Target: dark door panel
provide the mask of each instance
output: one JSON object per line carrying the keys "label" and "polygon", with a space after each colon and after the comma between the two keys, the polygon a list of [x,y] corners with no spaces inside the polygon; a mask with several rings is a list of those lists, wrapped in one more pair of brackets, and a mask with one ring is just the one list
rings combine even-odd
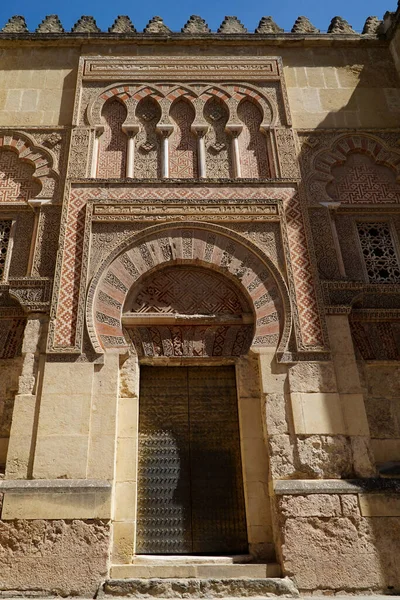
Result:
{"label": "dark door panel", "polygon": [[161,367],[141,367],[139,438],[138,511],[137,553],[165,554],[196,553],[238,553],[247,551],[247,540],[235,377],[234,367]]}

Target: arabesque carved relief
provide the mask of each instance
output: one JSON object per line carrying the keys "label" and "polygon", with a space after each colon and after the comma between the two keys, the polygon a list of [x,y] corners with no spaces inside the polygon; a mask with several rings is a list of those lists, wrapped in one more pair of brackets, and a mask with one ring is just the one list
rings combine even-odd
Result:
{"label": "arabesque carved relief", "polygon": [[301,165],[304,176],[304,183],[308,196],[310,205],[322,202],[340,202],[344,204],[364,205],[373,204],[400,204],[400,186],[398,182],[400,175],[400,152],[383,141],[379,133],[364,132],[355,134],[340,134],[331,132],[322,134],[300,134],[300,139],[302,143],[301,158]]}
{"label": "arabesque carved relief", "polygon": [[[157,185],[153,188],[146,185],[142,187],[116,187],[108,189],[108,198],[118,203],[118,197],[125,200],[132,199],[133,204],[147,202],[167,204],[179,197],[181,202],[193,207],[200,201],[212,204],[220,199],[226,204],[240,202],[240,197],[247,200],[262,199],[271,200],[275,197],[284,201],[286,218],[285,233],[288,237],[287,248],[287,265],[291,293],[296,295],[297,301],[294,305],[294,313],[298,347],[303,351],[313,351],[325,348],[325,336],[323,323],[320,314],[320,303],[315,285],[302,214],[297,196],[293,197],[294,190],[277,186],[266,187],[214,186],[191,186]],[[56,301],[52,308],[53,319],[50,325],[50,351],[67,352],[80,352],[83,327],[83,305],[87,266],[86,261],[90,227],[90,220],[85,218],[87,199],[102,198],[102,188],[92,187],[74,187],[68,204],[64,206],[63,229],[63,256],[59,264],[55,284],[54,297]],[[79,241],[77,248],[75,240]]]}

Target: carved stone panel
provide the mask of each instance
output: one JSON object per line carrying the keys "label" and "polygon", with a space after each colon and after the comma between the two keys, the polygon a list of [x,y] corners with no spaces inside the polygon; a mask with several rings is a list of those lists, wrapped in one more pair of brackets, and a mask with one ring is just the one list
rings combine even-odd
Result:
{"label": "carved stone panel", "polygon": [[350,322],[351,331],[358,356],[367,361],[373,360],[400,361],[400,320],[396,322],[382,321],[363,321],[357,318],[352,318]]}
{"label": "carved stone panel", "polygon": [[262,120],[262,115],[260,110],[254,103],[249,100],[243,100],[238,107],[238,116],[243,124],[243,129],[239,137],[241,172],[242,178],[249,178],[270,177],[270,172],[268,162],[267,145],[266,138],[260,131],[260,127]]}
{"label": "carved stone panel", "polygon": [[175,126],[169,141],[170,145],[170,158],[169,173],[171,178],[190,178],[197,177],[197,141],[195,136],[191,131],[191,126],[194,120],[195,115],[193,107],[184,100],[180,100],[173,104],[170,112],[170,116]]}
{"label": "carved stone panel", "polygon": [[22,161],[15,152],[8,150],[0,150],[0,203],[7,203],[26,202],[39,194],[41,187],[37,182],[32,179],[32,176],[35,171],[34,167]]}
{"label": "carved stone panel", "polygon": [[104,132],[100,139],[100,143],[97,176],[100,178],[121,178],[125,177],[126,167],[126,153],[127,137],[122,130],[122,125],[126,116],[126,110],[123,104],[116,99],[112,99],[104,105],[102,117],[104,125]]}
{"label": "carved stone panel", "polygon": [[205,138],[206,154],[206,169],[207,177],[214,178],[228,178],[232,176],[231,147],[231,140],[225,129],[229,116],[226,105],[217,98],[212,98],[206,104],[204,111],[204,115],[206,120],[210,126]]}
{"label": "carved stone panel", "polygon": [[13,358],[20,355],[26,321],[23,317],[19,318],[0,318],[0,359]]}
{"label": "carved stone panel", "polygon": [[135,138],[135,162],[134,160],[135,177],[149,179],[161,177],[161,150],[160,137],[156,130],[156,126],[161,116],[161,110],[159,104],[149,96],[140,101],[137,107],[136,116],[140,124],[140,128]]}

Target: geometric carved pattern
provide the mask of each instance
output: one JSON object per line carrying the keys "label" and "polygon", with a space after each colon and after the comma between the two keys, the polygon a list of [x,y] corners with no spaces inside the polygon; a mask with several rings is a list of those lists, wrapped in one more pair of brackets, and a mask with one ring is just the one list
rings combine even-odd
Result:
{"label": "geometric carved pattern", "polygon": [[375,204],[384,203],[391,204],[400,203],[400,187],[396,182],[396,176],[389,168],[377,165],[368,156],[359,153],[350,155],[344,165],[337,166],[331,170],[335,180],[327,186],[327,191],[334,200],[345,204],[370,203]]}
{"label": "geometric carved pattern", "polygon": [[241,175],[244,178],[249,178],[270,177],[267,153],[266,137],[260,131],[260,126],[262,122],[262,113],[254,103],[249,100],[243,100],[238,107],[238,116],[243,124],[243,129],[239,136]]}
{"label": "geometric carved pattern", "polygon": [[309,219],[312,232],[313,242],[320,278],[327,280],[341,279],[341,275],[338,266],[337,255],[334,244],[332,233],[331,217],[327,208],[311,209]]}
{"label": "geometric carved pattern", "polygon": [[47,206],[41,208],[40,217],[38,227],[37,236],[38,242],[35,254],[32,270],[32,275],[42,277],[53,277],[58,247],[58,240],[59,236],[61,211],[59,206]]}
{"label": "geometric carved pattern", "polygon": [[67,346],[74,346],[74,341],[77,322],[77,312],[79,300],[80,278],[76,273],[80,273],[82,266],[82,260],[84,248],[85,220],[85,207],[84,203],[77,201],[75,203],[71,197],[71,201],[68,207],[68,218],[65,231],[62,270],[62,275],[60,281],[59,295],[57,315],[57,324],[55,340],[55,345],[61,348]]}
{"label": "geometric carved pattern", "polygon": [[35,168],[19,159],[18,155],[12,151],[0,151],[0,203],[7,202],[26,202],[39,194],[41,188],[39,184],[32,179]]}
{"label": "geometric carved pattern", "polygon": [[[333,200],[347,204],[400,204],[400,187],[397,182],[400,176],[400,155],[399,150],[386,145],[386,141],[379,139],[384,135],[367,133],[333,135],[328,133],[322,134],[305,135],[302,147],[301,158],[301,167],[303,172],[305,187],[308,191],[310,202],[318,205],[321,201],[329,202]],[[389,142],[393,144],[398,140],[395,138]]]}
{"label": "geometric carved pattern", "polygon": [[180,325],[160,325],[140,326],[125,329],[127,338],[131,340],[139,357],[187,357],[238,356],[246,354],[251,344],[253,335],[253,327],[249,325]]}
{"label": "geometric carved pattern", "polygon": [[213,96],[206,104],[204,111],[204,116],[206,120],[210,125],[209,129],[205,136],[206,156],[206,169],[207,177],[212,178],[228,178],[231,176],[230,171],[231,159],[230,161],[231,147],[230,139],[224,128],[229,118],[229,114],[225,103]]}
{"label": "geometric carved pattern", "polygon": [[1,220],[0,223],[0,281],[3,277],[5,266],[8,247],[10,236],[12,221],[10,220]]}
{"label": "geometric carved pattern", "polygon": [[125,177],[126,166],[126,157],[127,137],[123,132],[121,127],[126,117],[126,109],[124,105],[115,98],[105,104],[102,113],[104,128],[104,132],[100,138],[97,177],[102,178],[121,178]]}
{"label": "geometric carved pattern", "polygon": [[195,113],[193,107],[186,100],[178,100],[172,106],[170,112],[170,116],[175,126],[173,132],[170,137],[169,174],[171,178],[197,178],[197,144],[196,137],[191,131],[191,126],[195,117]]}
{"label": "geometric carved pattern", "polygon": [[396,283],[400,282],[400,266],[397,258],[389,224],[386,222],[357,222],[357,228],[361,245],[362,254],[370,283]]}
{"label": "geometric carved pattern", "polygon": [[26,321],[24,318],[16,318],[14,319],[0,319],[0,359],[13,358],[21,354],[21,350],[23,337]]}
{"label": "geometric carved pattern", "polygon": [[296,194],[288,203],[285,213],[287,221],[288,241],[295,283],[295,289],[296,299],[299,310],[299,317],[303,341],[305,345],[318,345],[323,346],[323,336],[318,308],[318,304],[314,282],[314,275],[308,249],[306,233],[302,213],[302,209],[299,199]]}
{"label": "geometric carved pattern", "polygon": [[129,307],[124,308],[136,313],[153,313],[172,314],[177,313],[189,315],[201,314],[208,315],[218,314],[235,315],[240,315],[244,312],[251,313],[251,309],[236,287],[225,278],[210,270],[197,267],[181,267],[177,266],[163,269],[147,278],[136,287]]}
{"label": "geometric carved pattern", "polygon": [[359,355],[365,360],[400,360],[400,322],[389,322],[383,321],[373,322],[354,320],[350,317],[350,325],[354,343]]}
{"label": "geometric carved pattern", "polygon": [[156,131],[156,126],[161,116],[161,110],[159,105],[152,97],[148,96],[139,102],[136,111],[136,116],[140,124],[140,129],[135,138],[135,159],[134,163],[135,177],[148,179],[161,177],[160,168],[160,137]]}
{"label": "geometric carved pattern", "polygon": [[[283,200],[286,217],[286,229],[288,237],[296,242],[290,246],[289,282],[296,301],[293,306],[295,316],[297,312],[300,319],[295,321],[297,342],[303,351],[321,350],[321,340],[323,336],[315,285],[309,275],[312,270],[307,244],[301,241],[305,236],[303,219],[298,195],[293,196],[293,186],[253,186],[243,189],[239,186],[209,185],[187,186],[167,185],[154,187],[149,184],[139,187],[111,185],[107,193],[108,201],[115,202],[127,199],[137,206],[141,202],[167,202],[179,198],[180,202],[189,204],[193,207],[200,202],[213,203],[220,200],[227,202],[236,202],[240,199],[255,200],[266,198]],[[88,200],[102,199],[104,193],[102,187],[72,187],[70,198],[64,209],[62,232],[62,240],[63,250],[57,270],[50,327],[49,352],[80,352],[84,318],[83,288],[86,284],[86,268],[88,246],[84,246],[85,236],[85,207]],[[290,314],[291,308],[285,302],[285,313]],[[199,222],[198,228],[210,227]],[[178,250],[181,246],[181,241],[177,239]],[[291,327],[290,319],[284,327]],[[283,338],[285,341],[287,332],[285,328]],[[311,322],[314,333],[309,329]],[[310,299],[306,298],[309,289]],[[282,290],[286,289],[282,281]],[[86,262],[81,262],[84,255]],[[293,271],[293,282],[290,278]]]}
{"label": "geometric carved pattern", "polygon": [[[158,231],[123,252],[117,250],[111,264],[95,278],[91,286],[90,295],[95,293],[93,313],[89,305],[87,316],[89,328],[94,346],[100,351],[105,348],[126,345],[121,326],[122,307],[128,302],[127,309],[130,310],[129,289],[135,294],[133,301],[135,309],[146,314],[147,308],[153,312],[170,308],[173,312],[182,310],[188,314],[221,314],[227,317],[238,314],[251,312],[246,303],[252,305],[256,324],[253,345],[276,346],[283,333],[283,312],[282,301],[274,276],[257,257],[244,246],[222,233],[194,227],[190,229],[175,228]],[[199,344],[208,355],[220,352],[237,352],[251,341],[247,336],[247,328],[243,332],[240,327],[226,327],[222,322],[220,327],[200,335]],[[165,276],[162,269],[155,277],[155,289],[151,289],[151,278],[145,280],[142,287],[139,278],[158,265],[167,268]],[[172,260],[180,262],[191,261],[180,272],[170,264]],[[203,269],[192,268],[197,262],[208,266],[205,277]],[[222,270],[236,282],[232,284],[218,273]],[[169,294],[168,288],[173,279],[178,282]],[[99,298],[114,298],[114,305]],[[197,295],[193,292],[186,286],[196,286]],[[166,338],[171,339],[171,332],[165,331]],[[220,351],[214,348],[214,343],[221,346]],[[195,331],[186,330],[192,337]],[[139,291],[134,291],[139,282]],[[238,293],[236,285],[243,291]],[[183,293],[183,297],[179,299],[179,292]],[[242,298],[242,293],[249,299]]]}
{"label": "geometric carved pattern", "polygon": [[[166,267],[147,277],[134,287],[134,294],[125,310],[141,314],[180,314],[189,319],[190,315],[202,315],[213,318],[217,315],[228,320],[230,315],[239,317],[244,313],[250,316],[251,310],[248,303],[238,289],[224,277],[207,268],[176,266]],[[252,340],[253,329],[252,325],[232,325],[227,322],[218,324],[205,323],[197,325],[193,320],[190,325],[154,325],[128,328],[128,334],[135,345],[139,356],[238,356],[247,352]],[[275,324],[279,321],[277,313],[273,313],[276,317]]]}

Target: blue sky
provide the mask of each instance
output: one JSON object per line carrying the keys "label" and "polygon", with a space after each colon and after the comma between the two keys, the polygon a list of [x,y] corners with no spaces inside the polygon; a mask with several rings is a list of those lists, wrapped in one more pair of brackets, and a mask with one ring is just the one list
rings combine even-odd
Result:
{"label": "blue sky", "polygon": [[143,1],[135,3],[131,0],[67,0],[62,2],[55,0],[13,0],[9,2],[2,0],[0,10],[0,29],[12,15],[20,14],[25,16],[29,29],[34,30],[46,14],[58,14],[67,31],[82,14],[93,15],[101,28],[106,31],[118,14],[129,15],[137,30],[142,30],[152,16],[161,15],[166,23],[173,31],[179,31],[191,14],[198,14],[205,18],[212,30],[217,30],[225,15],[237,15],[251,32],[253,31],[262,15],[272,15],[276,22],[289,31],[298,15],[306,15],[320,30],[326,30],[332,17],[339,15],[347,19],[356,30],[361,30],[367,16],[375,15],[381,18],[386,10],[395,11],[397,0],[276,0],[272,2],[257,0],[160,0]]}

